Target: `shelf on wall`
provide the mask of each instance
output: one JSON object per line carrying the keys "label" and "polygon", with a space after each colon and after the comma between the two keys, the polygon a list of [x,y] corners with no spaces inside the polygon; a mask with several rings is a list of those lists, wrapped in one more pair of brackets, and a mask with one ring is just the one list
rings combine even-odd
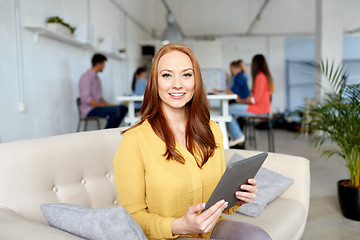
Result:
{"label": "shelf on wall", "polygon": [[126,54],[124,53],[119,53],[106,51],[97,49],[93,46],[91,44],[79,41],[71,37],[69,37],[65,35],[51,31],[44,27],[40,26],[24,26],[25,28],[30,30],[31,31],[35,32],[34,42],[37,43],[39,35],[42,35],[64,43],[72,45],[78,47],[86,48],[98,53],[100,53],[107,56],[108,57],[113,58],[119,60],[125,60],[126,58]]}
{"label": "shelf on wall", "polygon": [[93,50],[94,52],[102,54],[106,56],[107,57],[113,58],[119,60],[124,60],[126,59],[126,55],[125,53],[121,53],[111,52],[106,51],[93,48]]}
{"label": "shelf on wall", "polygon": [[38,26],[25,26],[25,28],[35,32],[36,36],[35,34],[34,42],[37,43],[38,41],[38,36],[41,35],[60,41],[65,43],[73,45],[77,47],[90,47],[90,44],[82,42],[79,41],[75,39],[59,33],[54,32],[49,30],[44,27]]}

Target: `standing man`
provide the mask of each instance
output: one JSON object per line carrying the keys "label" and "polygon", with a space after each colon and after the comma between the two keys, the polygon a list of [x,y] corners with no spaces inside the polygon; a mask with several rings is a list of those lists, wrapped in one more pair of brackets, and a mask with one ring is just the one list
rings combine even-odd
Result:
{"label": "standing man", "polygon": [[83,117],[108,117],[106,128],[114,128],[118,127],[123,119],[127,113],[128,109],[125,105],[117,105],[108,103],[102,96],[102,88],[100,79],[97,74],[98,72],[102,72],[105,67],[106,57],[100,54],[94,54],[92,61],[92,67],[83,74],[80,79],[79,84],[79,88],[81,103],[80,107],[81,113]]}

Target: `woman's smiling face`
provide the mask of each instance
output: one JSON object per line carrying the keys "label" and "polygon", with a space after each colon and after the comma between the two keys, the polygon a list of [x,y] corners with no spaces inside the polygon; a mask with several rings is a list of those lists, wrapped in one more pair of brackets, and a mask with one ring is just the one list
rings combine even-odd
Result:
{"label": "woman's smiling face", "polygon": [[195,86],[195,82],[193,66],[191,60],[189,56],[181,52],[177,51],[173,51],[164,55],[159,59],[158,66],[158,93],[163,103],[163,108],[182,109],[192,98],[194,94]]}

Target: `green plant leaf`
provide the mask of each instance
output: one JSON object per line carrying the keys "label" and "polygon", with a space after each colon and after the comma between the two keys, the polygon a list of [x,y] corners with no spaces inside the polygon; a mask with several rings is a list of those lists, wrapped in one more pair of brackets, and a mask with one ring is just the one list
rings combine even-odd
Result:
{"label": "green plant leaf", "polygon": [[[343,158],[349,171],[350,180],[351,186],[360,187],[359,177],[360,175],[360,84],[347,85],[346,80],[348,76],[348,72],[344,70],[343,62],[336,66],[332,60],[331,64],[327,59],[317,63],[307,65],[320,72],[319,76],[323,75],[328,79],[333,91],[325,91],[325,97],[321,103],[317,103],[311,106],[299,108],[298,111],[302,111],[307,113],[311,120],[309,126],[309,132],[312,133],[320,131],[322,134],[314,139],[314,148],[322,149],[322,154],[329,158],[335,155],[338,155]],[[330,147],[323,149],[325,143],[331,143]]]}

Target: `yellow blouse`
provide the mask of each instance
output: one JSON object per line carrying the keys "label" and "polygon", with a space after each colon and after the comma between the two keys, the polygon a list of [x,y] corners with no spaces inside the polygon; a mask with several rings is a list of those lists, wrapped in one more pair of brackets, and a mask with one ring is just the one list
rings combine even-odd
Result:
{"label": "yellow blouse", "polygon": [[[115,181],[119,201],[119,205],[123,206],[128,211],[141,227],[146,235],[150,239],[171,239],[179,237],[185,237],[185,235],[173,235],[171,229],[171,224],[174,219],[182,217],[190,206],[205,202],[206,203],[225,170],[225,163],[222,134],[218,125],[214,121],[209,122],[215,138],[216,144],[218,147],[215,151],[214,155],[201,169],[197,166],[196,161],[193,155],[189,153],[187,149],[177,142],[176,149],[181,153],[185,160],[185,165],[173,160],[167,160],[164,156],[166,146],[164,142],[156,135],[148,121],[144,121],[141,125],[125,133],[113,160]],[[186,235],[187,237],[200,238],[210,238],[211,233],[205,234],[196,234]],[[235,206],[225,212],[229,214],[234,213],[239,206]]]}

